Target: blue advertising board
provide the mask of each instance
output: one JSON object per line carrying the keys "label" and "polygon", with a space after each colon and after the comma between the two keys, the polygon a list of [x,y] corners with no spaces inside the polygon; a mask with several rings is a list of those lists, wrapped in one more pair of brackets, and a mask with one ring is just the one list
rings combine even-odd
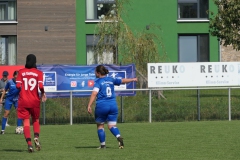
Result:
{"label": "blue advertising board", "polygon": [[[43,80],[44,78],[44,87],[48,97],[68,97],[70,96],[68,91],[73,91],[73,96],[78,97],[90,96],[92,94],[88,90],[92,91],[94,84],[95,79],[96,81],[95,73],[95,69],[97,65],[82,66],[76,65],[40,65],[36,67],[42,71],[43,71],[44,75]],[[132,78],[136,77],[135,64],[131,64],[129,65],[124,65],[120,66],[114,65],[103,65],[109,70],[109,74],[106,76],[110,76],[114,78]],[[135,81],[127,84],[122,84],[119,86],[115,86],[116,96],[131,96],[135,95],[135,91],[127,91],[127,89],[135,89],[136,85]],[[120,89],[126,89],[126,91],[116,91]],[[78,92],[83,91],[85,92]]]}
{"label": "blue advertising board", "polygon": [[56,76],[57,76],[56,72],[44,72],[43,76],[44,86],[45,90],[48,91],[56,91],[57,89],[57,80]]}

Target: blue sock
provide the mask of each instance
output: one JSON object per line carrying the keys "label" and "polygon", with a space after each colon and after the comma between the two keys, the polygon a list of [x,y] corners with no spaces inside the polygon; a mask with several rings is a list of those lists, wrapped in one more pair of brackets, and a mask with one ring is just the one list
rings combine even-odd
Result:
{"label": "blue sock", "polygon": [[105,141],[105,132],[103,128],[102,129],[98,129],[97,133],[98,131],[98,135],[100,143],[106,142]]}
{"label": "blue sock", "polygon": [[2,120],[2,130],[5,130],[7,120],[8,119],[3,117]]}
{"label": "blue sock", "polygon": [[23,126],[22,125],[22,119],[19,119],[18,117],[17,122],[17,127]]}
{"label": "blue sock", "polygon": [[120,135],[119,129],[116,127],[112,127],[110,130],[112,134],[116,137],[119,137]]}

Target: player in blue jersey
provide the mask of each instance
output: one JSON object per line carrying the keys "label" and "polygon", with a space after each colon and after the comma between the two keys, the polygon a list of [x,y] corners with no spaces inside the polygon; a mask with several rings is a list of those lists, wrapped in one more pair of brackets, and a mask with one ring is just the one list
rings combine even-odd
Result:
{"label": "player in blue jersey", "polygon": [[[2,75],[2,79],[0,79],[0,98],[5,88],[6,84],[8,81],[8,73],[9,75],[8,71],[3,71]],[[0,102],[0,114],[1,116],[3,105],[4,107],[4,102],[3,100],[1,104]]]}
{"label": "player in blue jersey", "polygon": [[[13,104],[16,110],[18,106],[18,98],[20,90],[16,88],[16,80],[18,73],[18,71],[14,71],[12,79],[8,81],[6,85],[2,95],[0,99],[0,102],[1,104],[6,93],[5,103],[4,106],[5,112],[4,110],[4,115],[2,119],[2,129],[1,134],[5,134],[4,133],[6,125],[6,122],[10,112],[12,106]],[[17,127],[18,127],[22,126],[22,121],[23,120],[19,119],[17,121]]]}
{"label": "player in blue jersey", "polygon": [[120,132],[116,125],[117,124],[118,112],[118,108],[115,96],[114,85],[118,85],[126,83],[133,82],[137,81],[137,78],[127,79],[121,79],[109,77],[105,76],[110,72],[102,65],[98,65],[95,70],[95,74],[98,79],[95,82],[94,86],[88,105],[88,113],[92,115],[92,109],[91,107],[96,97],[95,118],[95,120],[97,124],[97,131],[100,143],[100,147],[97,149],[102,149],[106,148],[105,139],[104,123],[107,121],[108,123],[108,128],[111,132],[117,139],[119,143],[119,147],[121,150],[124,146],[123,139],[120,134]]}

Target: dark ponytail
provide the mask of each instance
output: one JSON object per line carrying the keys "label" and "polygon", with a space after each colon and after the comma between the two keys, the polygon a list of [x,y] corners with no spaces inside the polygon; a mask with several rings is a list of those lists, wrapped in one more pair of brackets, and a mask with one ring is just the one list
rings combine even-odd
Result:
{"label": "dark ponytail", "polygon": [[107,69],[102,65],[98,65],[96,68],[96,72],[100,73],[101,75],[105,75],[109,73],[108,69]]}
{"label": "dark ponytail", "polygon": [[14,70],[13,77],[17,75],[18,75],[18,71],[16,70],[15,72]]}
{"label": "dark ponytail", "polygon": [[26,57],[26,61],[25,68],[31,69],[32,68],[37,68],[36,65],[36,56],[34,54],[30,54]]}

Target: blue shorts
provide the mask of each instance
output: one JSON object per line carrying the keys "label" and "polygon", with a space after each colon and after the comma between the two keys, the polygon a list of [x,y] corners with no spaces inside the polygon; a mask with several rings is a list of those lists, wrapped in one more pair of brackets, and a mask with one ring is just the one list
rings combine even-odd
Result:
{"label": "blue shorts", "polygon": [[4,109],[7,110],[11,110],[12,105],[14,105],[15,109],[18,107],[18,101],[13,101],[6,98],[5,101]]}
{"label": "blue shorts", "polygon": [[114,124],[112,125],[116,124],[118,116],[118,109],[116,101],[110,101],[112,102],[106,101],[108,102],[102,102],[97,104],[95,110],[95,119],[96,123],[102,124],[107,121],[109,125],[110,124]]}

